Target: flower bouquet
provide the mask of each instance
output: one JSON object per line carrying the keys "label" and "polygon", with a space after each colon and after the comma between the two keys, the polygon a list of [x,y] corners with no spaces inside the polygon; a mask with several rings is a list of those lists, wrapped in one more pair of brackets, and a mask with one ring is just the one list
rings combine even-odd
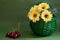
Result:
{"label": "flower bouquet", "polygon": [[28,14],[27,18],[28,17],[30,21],[30,26],[33,32],[38,35],[41,36],[46,36],[51,35],[55,30],[56,32],[56,15],[52,10],[54,9],[52,9],[50,4],[48,3],[42,2],[37,5],[34,5],[30,10],[28,13]]}

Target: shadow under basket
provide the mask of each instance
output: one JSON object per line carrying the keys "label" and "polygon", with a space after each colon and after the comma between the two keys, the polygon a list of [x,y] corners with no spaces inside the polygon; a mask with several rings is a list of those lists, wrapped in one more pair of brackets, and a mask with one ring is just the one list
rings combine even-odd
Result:
{"label": "shadow under basket", "polygon": [[41,19],[35,23],[34,24],[31,20],[30,22],[30,26],[32,30],[36,35],[41,36],[48,36],[55,32],[56,30],[56,24],[57,26],[56,21],[56,17],[53,13],[53,17],[52,20],[46,23],[47,22],[45,22]]}

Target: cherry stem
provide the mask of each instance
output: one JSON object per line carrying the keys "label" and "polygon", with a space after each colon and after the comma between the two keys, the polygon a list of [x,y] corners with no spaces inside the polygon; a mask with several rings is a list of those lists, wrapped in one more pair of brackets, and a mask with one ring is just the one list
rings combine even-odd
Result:
{"label": "cherry stem", "polygon": [[18,22],[18,28],[17,28],[19,32],[20,26],[20,22]]}
{"label": "cherry stem", "polygon": [[19,31],[20,27],[20,22],[18,22],[17,27],[13,28],[12,29],[13,32],[18,31]]}

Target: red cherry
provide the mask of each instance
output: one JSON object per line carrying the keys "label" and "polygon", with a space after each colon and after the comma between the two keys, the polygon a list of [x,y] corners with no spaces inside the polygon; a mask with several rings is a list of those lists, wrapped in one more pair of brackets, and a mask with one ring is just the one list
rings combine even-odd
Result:
{"label": "red cherry", "polygon": [[8,32],[7,34],[6,32],[6,37],[9,37],[12,32]]}
{"label": "red cherry", "polygon": [[13,38],[14,34],[13,32],[9,34],[11,35],[8,37]]}
{"label": "red cherry", "polygon": [[17,34],[19,38],[21,35],[20,33]]}
{"label": "red cherry", "polygon": [[21,35],[19,32],[14,32],[18,35],[19,38]]}
{"label": "red cherry", "polygon": [[14,34],[13,38],[17,38],[19,36],[16,34]]}
{"label": "red cherry", "polygon": [[7,37],[11,34],[9,33],[10,32],[6,33],[6,37]]}

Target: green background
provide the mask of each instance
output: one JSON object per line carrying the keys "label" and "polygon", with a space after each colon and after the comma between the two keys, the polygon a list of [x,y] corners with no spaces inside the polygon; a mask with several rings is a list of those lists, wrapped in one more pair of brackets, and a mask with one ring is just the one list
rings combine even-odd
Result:
{"label": "green background", "polygon": [[[60,8],[60,0],[47,0],[47,2],[51,3],[52,7],[56,8],[57,10],[57,14],[56,12],[57,18],[57,31],[50,36],[46,37],[39,37],[35,35],[34,35],[29,26],[29,22],[27,16],[27,14],[30,8],[35,4],[36,4],[42,0],[0,0],[0,40],[60,40],[60,30],[59,32],[60,28],[60,24],[59,26],[60,22],[60,13],[59,15],[60,11],[59,12]],[[14,31],[14,28],[18,27],[18,21],[20,24],[19,32],[20,31],[22,35],[21,37],[16,39],[6,38],[5,36],[6,32],[12,31],[12,28]]]}

